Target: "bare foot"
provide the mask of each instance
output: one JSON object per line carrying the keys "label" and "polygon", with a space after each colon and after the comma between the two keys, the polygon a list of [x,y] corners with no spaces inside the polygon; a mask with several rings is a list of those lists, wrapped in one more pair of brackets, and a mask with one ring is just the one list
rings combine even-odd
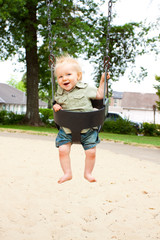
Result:
{"label": "bare foot", "polygon": [[70,174],[64,174],[58,181],[59,185],[60,184],[64,182],[68,181],[72,179],[72,175]]}
{"label": "bare foot", "polygon": [[90,174],[86,174],[85,173],[84,178],[90,182],[96,182],[96,179]]}

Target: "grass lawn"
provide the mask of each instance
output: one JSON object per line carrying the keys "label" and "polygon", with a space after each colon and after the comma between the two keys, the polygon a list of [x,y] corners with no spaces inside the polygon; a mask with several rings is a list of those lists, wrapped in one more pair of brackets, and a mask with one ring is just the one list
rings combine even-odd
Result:
{"label": "grass lawn", "polygon": [[119,134],[107,133],[101,132],[100,135],[101,139],[108,140],[112,140],[116,142],[120,141],[125,143],[126,144],[144,145],[148,145],[158,147],[160,147],[160,137],[148,136],[143,136],[131,135]]}
{"label": "grass lawn", "polygon": [[[126,144],[145,145],[151,146],[160,147],[160,137],[144,136],[130,135],[120,134],[116,134],[100,132],[100,138],[104,140],[111,140],[117,142],[122,142]],[[58,130],[54,128],[44,127],[35,127],[22,125],[0,125],[0,131],[5,131],[3,130],[11,131],[18,130],[21,132],[31,132],[31,133],[43,135],[56,134],[58,133]]]}
{"label": "grass lawn", "polygon": [[34,132],[38,134],[44,135],[51,134],[57,134],[58,132],[59,131],[55,128],[45,127],[36,127],[24,125],[0,125],[0,131],[6,130],[10,131],[10,130],[14,131],[13,130],[17,131],[15,130],[20,130],[22,132]]}

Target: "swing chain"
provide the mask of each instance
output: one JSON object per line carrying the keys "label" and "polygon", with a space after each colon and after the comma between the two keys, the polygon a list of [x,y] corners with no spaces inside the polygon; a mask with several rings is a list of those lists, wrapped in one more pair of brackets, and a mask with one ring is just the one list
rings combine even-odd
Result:
{"label": "swing chain", "polygon": [[51,15],[51,8],[50,10],[51,4],[51,0],[46,0],[47,9],[48,23],[48,30],[49,46],[49,53],[50,51],[49,60],[49,66],[52,67],[50,66],[55,64],[54,63],[55,58],[53,54],[53,49],[52,34],[52,30]]}
{"label": "swing chain", "polygon": [[106,45],[106,55],[104,59],[104,70],[106,67],[108,72],[109,67],[109,63],[110,59],[109,54],[109,48],[110,38],[110,34],[111,24],[110,26],[112,15],[112,0],[109,0],[108,5],[108,15],[107,30]]}
{"label": "swing chain", "polygon": [[52,65],[53,66],[54,66],[55,58],[53,54],[51,54],[50,53],[48,62],[50,69]]}
{"label": "swing chain", "polygon": [[54,76],[53,71],[54,73],[54,66],[55,58],[53,53],[53,49],[52,34],[52,30],[51,15],[51,8],[50,10],[51,4],[51,0],[46,0],[47,9],[48,25],[48,30],[49,46],[49,50],[50,54],[49,55],[49,66],[51,70],[51,74],[52,90],[52,100],[54,105],[54,92],[56,88],[56,85]]}
{"label": "swing chain", "polygon": [[[104,58],[104,63],[105,75],[104,88],[104,92],[103,103],[105,106],[105,96],[106,94],[108,99],[109,96],[108,85],[107,76],[110,65],[109,62],[110,62],[109,51],[110,35],[110,31],[111,27],[110,22],[111,24],[112,8],[112,0],[109,0],[108,5],[108,14],[107,29],[106,45],[106,56]],[[106,90],[106,86],[107,88],[107,93]]]}

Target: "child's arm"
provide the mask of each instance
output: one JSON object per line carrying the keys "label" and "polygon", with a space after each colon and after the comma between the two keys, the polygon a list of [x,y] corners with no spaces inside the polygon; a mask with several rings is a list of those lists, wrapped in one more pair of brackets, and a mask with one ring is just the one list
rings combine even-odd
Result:
{"label": "child's arm", "polygon": [[[96,99],[103,99],[104,93],[104,85],[105,77],[105,73],[103,73],[101,77],[99,88],[98,87],[97,92]],[[110,77],[109,73],[107,73],[107,79],[111,78]],[[106,87],[107,89],[107,84]]]}
{"label": "child's arm", "polygon": [[62,109],[62,107],[58,104],[57,103],[53,105],[53,108],[55,112],[56,112]]}

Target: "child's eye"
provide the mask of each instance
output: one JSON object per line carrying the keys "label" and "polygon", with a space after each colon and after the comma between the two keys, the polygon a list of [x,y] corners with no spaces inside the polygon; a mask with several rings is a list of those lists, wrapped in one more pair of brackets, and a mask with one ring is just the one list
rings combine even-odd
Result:
{"label": "child's eye", "polygon": [[66,74],[69,76],[72,74],[70,73]]}

